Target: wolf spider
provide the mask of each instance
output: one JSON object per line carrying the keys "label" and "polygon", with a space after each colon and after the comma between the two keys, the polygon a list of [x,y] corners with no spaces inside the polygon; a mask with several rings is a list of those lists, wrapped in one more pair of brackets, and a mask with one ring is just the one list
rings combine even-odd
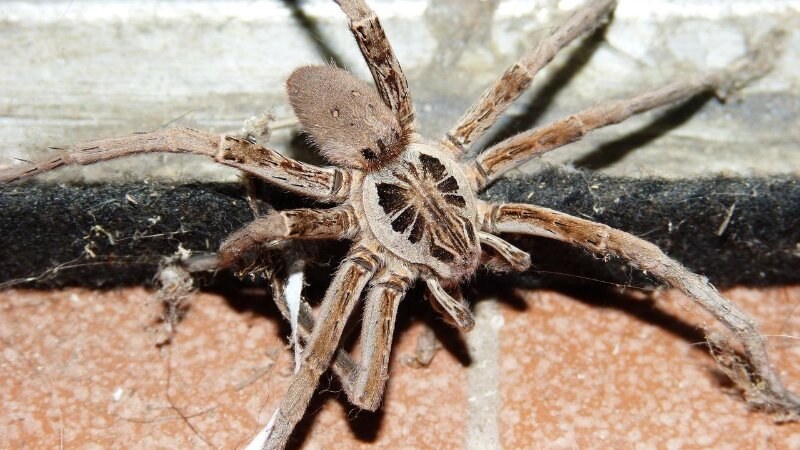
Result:
{"label": "wolf spider", "polygon": [[[349,20],[350,28],[371,72],[375,87],[334,66],[306,66],[296,69],[286,81],[290,102],[303,130],[334,167],[319,167],[290,159],[249,140],[185,128],[162,129],[119,138],[96,140],[65,148],[49,159],[0,172],[0,182],[10,182],[72,164],[89,164],[135,154],[169,152],[204,155],[289,191],[332,207],[271,211],[228,237],[217,252],[216,268],[236,267],[248,253],[264,251],[264,246],[292,239],[346,239],[354,242],[325,294],[316,320],[308,304],[300,304],[298,333],[304,347],[301,362],[266,434],[262,448],[283,448],[297,423],[303,416],[322,373],[331,366],[351,403],[372,411],[379,407],[385,386],[398,304],[417,279],[425,282],[431,303],[462,331],[468,331],[475,325],[472,313],[460,293],[459,284],[470,278],[480,266],[496,271],[523,271],[530,267],[530,256],[499,237],[500,233],[520,233],[561,240],[604,258],[619,257],[689,296],[729,329],[739,342],[748,366],[745,376],[736,377],[755,406],[794,417],[800,410],[800,398],[786,389],[770,365],[762,338],[751,318],[714,289],[705,278],[691,272],[647,241],[604,225],[531,204],[494,204],[479,199],[476,195],[508,171],[544,153],[576,141],[594,129],[621,122],[630,116],[707,91],[725,92],[762,75],[769,67],[769,49],[762,45],[724,69],[694,76],[626,99],[606,101],[545,126],[506,139],[471,157],[468,149],[529,86],[535,76],[563,47],[603,22],[615,6],[613,0],[590,1],[500,76],[442,138],[432,141],[415,132],[417,126],[407,82],[376,15],[362,0],[335,0]],[[338,347],[346,322],[363,295],[364,301],[361,360],[357,362]],[[282,313],[289,315],[283,295],[275,294]]]}

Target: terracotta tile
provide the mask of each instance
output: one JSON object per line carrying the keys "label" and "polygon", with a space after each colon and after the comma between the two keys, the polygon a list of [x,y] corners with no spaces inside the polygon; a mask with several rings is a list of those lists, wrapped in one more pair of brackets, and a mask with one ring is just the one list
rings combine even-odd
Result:
{"label": "terracotta tile", "polygon": [[[580,302],[555,292],[523,292],[524,311],[488,301],[475,305],[480,324],[466,342],[473,354],[468,367],[448,344],[425,369],[414,369],[399,360],[413,353],[426,326],[415,320],[403,326],[397,338],[384,408],[375,415],[356,411],[346,403],[326,375],[299,434],[303,448],[461,448],[601,447],[624,448],[800,448],[800,425],[774,425],[767,415],[748,412],[742,400],[718,382],[713,365],[693,329],[701,318],[683,297],[671,294],[657,295],[654,308],[647,300],[613,299]],[[0,291],[0,448],[56,448],[62,437],[66,448],[204,448],[203,439],[220,448],[240,447],[269,418],[289,382],[292,358],[281,337],[285,332],[271,307],[258,308],[259,295],[253,304],[205,293],[194,296],[191,309],[170,346],[158,348],[154,322],[160,309],[147,290],[136,288],[102,292],[77,289],[44,292],[15,290]],[[800,315],[794,314],[800,288],[759,290],[739,289],[726,293],[757,317],[766,335],[799,335]],[[773,358],[790,385],[800,391],[800,360],[794,338],[769,337]]]}
{"label": "terracotta tile", "polygon": [[[551,292],[524,292],[529,309],[523,313],[506,309],[503,314],[501,376],[503,407],[500,412],[502,441],[506,448],[520,448],[532,445],[557,448],[799,448],[800,428],[797,424],[776,426],[767,415],[748,412],[741,398],[719,382],[713,360],[706,351],[696,327],[705,317],[685,297],[672,293],[656,296],[655,301],[622,299],[604,301],[602,307],[576,301]],[[800,316],[793,314],[793,308],[800,298],[800,288],[760,290],[738,289],[724,293],[758,318],[764,334],[797,335],[800,330]],[[782,370],[785,381],[797,391],[800,386],[800,351],[793,338],[770,337],[768,341],[773,361]]]}

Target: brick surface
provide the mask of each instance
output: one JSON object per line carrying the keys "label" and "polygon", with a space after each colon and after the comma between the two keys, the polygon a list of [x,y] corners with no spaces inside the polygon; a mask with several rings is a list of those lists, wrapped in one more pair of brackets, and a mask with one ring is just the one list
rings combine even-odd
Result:
{"label": "brick surface", "polygon": [[[304,448],[531,448],[800,448],[800,425],[775,425],[767,415],[749,412],[740,397],[721,382],[695,328],[704,319],[686,298],[672,293],[578,300],[551,291],[517,291],[519,300],[484,301],[475,306],[479,320],[475,336],[461,340],[455,332],[433,321],[434,331],[444,345],[428,368],[414,368],[400,361],[412,355],[430,320],[402,320],[394,350],[388,389],[383,409],[374,415],[354,410],[326,375],[294,442]],[[260,292],[245,293],[235,298],[205,293],[197,294],[171,345],[157,348],[159,306],[148,290],[134,288],[102,292],[76,289],[57,291],[6,290],[0,293],[0,448],[56,448],[63,440],[64,448],[241,448],[270,416],[290,380],[292,357],[282,338],[287,331]],[[777,288],[760,290],[736,289],[725,293],[757,317],[768,340],[773,359],[789,385],[800,391],[800,351],[793,336],[800,334],[800,316],[796,312],[800,288]]]}

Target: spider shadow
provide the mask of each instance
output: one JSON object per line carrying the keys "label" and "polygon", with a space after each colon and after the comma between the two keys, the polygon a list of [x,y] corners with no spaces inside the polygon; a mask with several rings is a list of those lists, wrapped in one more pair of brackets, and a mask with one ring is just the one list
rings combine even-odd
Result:
{"label": "spider shadow", "polygon": [[[559,94],[570,85],[572,79],[586,66],[602,43],[611,21],[607,21],[582,40],[566,62],[552,73],[540,88],[533,87],[531,97],[523,113],[505,122],[500,122],[497,132],[489,132],[473,149],[484,149],[533,127],[540,121]],[[572,162],[576,168],[601,169],[617,162],[633,151],[646,145],[679,127],[689,120],[701,110],[706,103],[714,97],[713,93],[702,93],[665,110],[657,118],[635,132],[601,145],[591,152]]]}
{"label": "spider shadow", "polygon": [[[277,323],[276,336],[280,343],[291,334],[290,324],[284,319],[273,298],[268,279],[260,278],[244,280],[246,288],[242,288],[242,280],[237,279],[234,275],[225,271],[215,275],[213,281],[204,290],[220,295],[225,298],[229,306],[238,313],[247,313],[264,317]],[[348,417],[355,434],[362,440],[375,441],[384,414],[381,408],[375,412],[361,411],[349,404],[338,380],[329,369],[323,374],[301,421],[295,426],[286,449],[297,449],[301,447],[310,433],[318,412],[330,401],[339,401],[351,408]],[[313,305],[319,302],[331,280],[334,271],[330,267],[316,266],[306,272],[310,287],[304,290],[304,297]],[[340,348],[347,348],[346,341],[352,341],[358,334],[353,327],[359,321],[355,319],[348,322],[346,332],[356,336],[344,336]],[[333,247],[331,250],[339,256],[344,257],[342,249]]]}
{"label": "spider shadow", "polygon": [[[596,309],[606,309],[620,311],[644,323],[655,326],[667,332],[671,335],[690,344],[705,343],[705,335],[696,325],[688,322],[682,318],[669,313],[660,308],[651,298],[639,299],[633,295],[622,292],[615,288],[606,287],[600,288],[587,284],[558,283],[553,285],[556,291],[584,304]],[[698,347],[704,349],[705,353],[709,353],[706,347]]]}
{"label": "spider shadow", "polygon": [[[689,322],[684,318],[669,313],[660,308],[651,298],[640,299],[605,285],[601,290],[586,284],[559,283],[553,286],[554,290],[567,296],[574,300],[597,309],[610,309],[620,311],[643,323],[655,326],[675,337],[682,340],[691,345],[693,351],[701,352],[709,357],[713,362],[714,357],[708,345],[706,335],[698,325]],[[736,383],[715,364],[706,368],[706,373],[712,383],[723,390],[738,389]],[[746,359],[745,355],[738,350],[733,350],[739,358]]]}
{"label": "spider shadow", "polygon": [[239,279],[229,271],[222,271],[214,275],[214,279],[206,286],[201,287],[203,291],[221,296],[232,309],[240,314],[247,313],[277,321],[282,320],[282,316],[274,301],[272,300],[268,282],[262,278],[248,279]]}
{"label": "spider shadow", "polygon": [[714,97],[711,93],[697,95],[661,113],[658,117],[635,132],[599,146],[595,149],[572,163],[575,167],[595,170],[605,168],[619,161],[635,150],[643,147],[684,124],[699,112],[707,102]]}
{"label": "spider shadow", "polygon": [[[566,296],[565,301],[576,301],[598,311],[607,310],[619,311],[641,323],[656,327],[672,336],[689,344],[694,352],[700,352],[708,356],[713,362],[713,356],[707,344],[706,336],[702,329],[682,316],[672,314],[659,307],[652,297],[638,295],[630,290],[626,292],[614,287],[583,280],[576,283],[569,275],[546,274],[542,279],[520,281],[506,278],[502,283],[481,283],[477,289],[480,293],[482,299],[492,298],[521,312],[536,314],[536,304],[524,301],[514,289],[546,289]],[[705,373],[711,383],[724,390],[735,389],[736,385],[715,363],[705,368]],[[735,351],[741,359],[745,355]],[[503,284],[507,287],[497,287]]]}
{"label": "spider shadow", "polygon": [[572,80],[590,61],[594,54],[603,42],[613,17],[579,41],[578,46],[573,50],[564,64],[549,74],[545,81],[540,87],[532,86],[528,91],[530,98],[523,112],[511,119],[505,121],[501,118],[496,132],[490,131],[472,149],[485,149],[503,140],[530,129],[541,119],[559,94],[570,85]]}
{"label": "spider shadow", "polygon": [[[538,237],[510,237],[510,243],[534,256],[546,254],[547,258],[534,258],[534,267],[526,272],[487,276],[488,280],[479,279],[479,290],[481,297],[497,298],[506,305],[524,313],[533,307],[519,295],[519,290],[549,289],[553,290],[590,306],[601,309],[616,309],[649,324],[657,326],[690,343],[705,342],[705,335],[696,326],[659,308],[649,297],[643,300],[640,295],[633,295],[634,291],[649,292],[651,287],[660,283],[625,264],[607,264],[585,251],[562,242]],[[621,288],[628,290],[630,294],[623,292]]]}
{"label": "spider shadow", "polygon": [[323,36],[318,25],[315,20],[307,15],[297,0],[283,0],[283,2],[290,11],[292,17],[302,29],[306,31],[309,39],[326,64],[332,64],[338,67],[344,67],[342,60],[332,48],[326,44],[327,40]]}
{"label": "spider shadow", "polygon": [[383,422],[384,412],[382,406],[373,412],[358,409],[347,402],[338,380],[329,370],[322,376],[303,417],[296,425],[287,444],[287,450],[301,449],[311,431],[318,412],[330,401],[340,401],[348,408],[347,417],[347,422],[352,432],[359,441],[366,442],[375,442]]}
{"label": "spider shadow", "polygon": [[[311,430],[316,414],[329,401],[340,401],[347,410],[347,423],[355,438],[364,443],[376,442],[383,423],[385,412],[382,406],[375,411],[362,410],[348,402],[339,380],[328,370],[323,376],[302,420],[296,426],[288,448],[295,449],[301,447]],[[395,338],[408,332],[413,325],[421,322],[435,333],[437,342],[463,365],[468,366],[472,361],[462,334],[439,317],[430,306],[424,295],[424,287],[420,282],[407,293],[399,307],[394,334]],[[349,336],[344,337],[340,347],[349,351],[360,337],[360,316],[351,319],[347,324]],[[391,375],[396,358],[392,358],[389,371]],[[387,393],[391,388],[391,377],[386,386]]]}
{"label": "spider shadow", "polygon": [[[482,274],[473,284],[474,298],[479,300],[494,299],[516,311],[536,313],[536,305],[520,297],[522,292],[538,289],[545,289],[557,292],[598,310],[617,310],[643,323],[654,326],[691,345],[694,350],[712,356],[708,347],[705,333],[691,317],[671,313],[660,307],[650,294],[651,287],[660,283],[625,264],[605,264],[589,253],[563,243],[542,238],[513,239],[509,240],[521,249],[534,255],[539,254],[548,255],[547,261],[535,261],[537,268],[521,274]],[[714,365],[707,370],[709,378],[722,388],[734,386],[732,381]]]}
{"label": "spider shadow", "polygon": [[[348,424],[355,438],[363,442],[375,442],[383,422],[384,411],[381,406],[374,412],[362,410],[350,404],[337,378],[328,370],[320,379],[319,384],[303,417],[293,431],[288,448],[299,448],[305,441],[312,429],[317,414],[329,400],[341,402],[347,412]],[[258,315],[278,323],[277,338],[281,341],[291,333],[290,325],[285,321],[272,298],[268,280],[261,278],[254,280],[244,280],[248,288],[242,289],[241,281],[227,271],[214,275],[213,282],[203,289],[221,295],[236,312]],[[416,324],[421,322],[435,333],[437,342],[463,365],[468,367],[472,362],[466,344],[461,333],[442,319],[430,306],[424,294],[424,284],[418,283],[406,295],[398,309],[395,337],[407,332]],[[308,285],[304,290],[304,296],[312,306],[320,302],[332,280],[335,270],[335,263],[307,266],[306,279]],[[347,324],[338,348],[350,351],[360,338],[361,316],[359,306]],[[345,257],[348,246],[330,243],[321,248],[311,245],[301,249],[304,259],[315,252],[332,255],[330,261],[338,261]]]}
{"label": "spider shadow", "polygon": [[495,300],[517,312],[524,312],[529,310],[530,308],[523,296],[519,294],[518,290],[519,286],[516,285],[516,277],[512,274],[507,274],[486,272],[484,273],[479,273],[476,279],[469,286],[469,293],[464,295],[468,298],[470,304],[474,305],[482,301]]}
{"label": "spider shadow", "polygon": [[[478,276],[469,289],[468,297],[476,302],[492,298],[519,312],[535,312],[535,306],[524,300],[519,291],[546,288],[556,291],[593,308],[618,310],[642,322],[656,326],[676,337],[692,344],[706,341],[703,332],[690,323],[661,309],[652,300],[620,292],[615,286],[599,285],[597,281],[576,280],[570,275],[547,274],[542,276],[532,276],[528,273],[521,276],[513,274],[499,275],[485,273]],[[385,412],[381,406],[374,412],[361,410],[349,403],[338,380],[329,370],[320,379],[319,384],[303,417],[293,432],[287,448],[296,449],[302,447],[312,430],[317,413],[330,401],[340,401],[347,412],[348,425],[354,437],[364,443],[376,442],[383,424]],[[445,322],[430,306],[424,295],[424,285],[418,283],[407,295],[399,307],[395,336],[406,333],[419,321],[433,330],[439,343],[465,366],[472,363],[462,334]],[[291,331],[272,300],[268,289],[261,288],[242,291],[240,281],[231,275],[220,274],[210,288],[227,298],[230,306],[239,312],[247,312],[267,317],[280,323],[279,335],[281,340]],[[333,271],[333,267],[316,267],[309,275],[312,287],[307,291],[312,303],[318,302],[328,285]],[[342,348],[348,349],[360,336],[360,314],[355,314],[350,322],[351,334],[343,339]],[[709,375],[721,386],[731,386],[730,380],[722,374],[711,370]],[[519,246],[527,250],[542,249],[541,239],[523,245]],[[598,263],[592,256],[584,255],[589,262]],[[709,352],[705,346],[697,346],[698,351]],[[344,249],[334,249],[338,258]],[[392,390],[390,381],[386,390]]]}
{"label": "spider shadow", "polygon": [[457,328],[446,321],[432,306],[425,295],[425,283],[417,283],[414,289],[409,292],[398,310],[398,319],[396,327],[396,336],[406,332],[416,323],[420,322],[434,333],[437,342],[441,344],[443,349],[449,353],[463,366],[469,366],[473,362],[463,335]]}

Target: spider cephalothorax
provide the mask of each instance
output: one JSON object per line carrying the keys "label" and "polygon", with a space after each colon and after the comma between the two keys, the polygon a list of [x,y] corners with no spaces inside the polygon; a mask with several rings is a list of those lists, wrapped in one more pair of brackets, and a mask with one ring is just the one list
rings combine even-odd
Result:
{"label": "spider cephalothorax", "polygon": [[415,143],[407,148],[398,160],[380,170],[366,175],[363,186],[363,207],[369,226],[379,242],[406,261],[426,268],[437,276],[450,280],[459,280],[475,271],[479,260],[480,250],[476,231],[478,227],[473,193],[461,168],[435,147],[421,143]]}
{"label": "spider cephalothorax", "polygon": [[[554,123],[505,139],[471,158],[469,148],[529,85],[537,72],[564,46],[602,22],[613,8],[614,0],[591,1],[510,68],[481,97],[443,137],[432,141],[415,133],[415,118],[406,79],[375,14],[362,0],[336,0],[350,20],[350,27],[372,73],[376,89],[345,71],[330,66],[306,66],[295,71],[287,81],[288,95],[303,130],[335,167],[318,167],[285,157],[250,140],[184,128],[165,129],[118,138],[93,141],[62,149],[57,156],[26,166],[0,171],[0,181],[9,182],[68,164],[89,164],[122,156],[152,152],[177,152],[203,155],[329,207],[273,211],[230,236],[220,247],[215,268],[237,267],[246,253],[263,251],[265,244],[296,239],[348,239],[354,243],[336,272],[315,319],[308,304],[301,302],[296,315],[302,358],[288,390],[260,441],[264,448],[282,448],[307,407],[321,374],[331,367],[352,404],[371,411],[379,406],[388,374],[388,364],[398,304],[415,280],[424,280],[436,306],[462,330],[469,330],[475,321],[458,288],[480,265],[494,271],[525,270],[530,264],[530,256],[496,236],[501,233],[520,233],[557,239],[585,249],[601,257],[619,257],[688,295],[726,326],[739,342],[750,367],[746,377],[736,373],[755,405],[793,418],[800,414],[800,398],[785,389],[768,360],[764,344],[753,321],[734,304],[724,298],[702,277],[692,273],[651,244],[630,234],[581,218],[530,204],[494,204],[479,199],[477,194],[507,171],[543,153],[573,142],[592,130],[621,121],[632,115],[707,91],[727,91],[768,71],[776,37],[774,33],[725,69],[692,77],[627,99],[603,102]],[[361,301],[363,306],[361,359],[356,363],[346,351],[338,348],[346,322]],[[274,297],[282,313],[289,317],[289,308],[277,282]]]}

